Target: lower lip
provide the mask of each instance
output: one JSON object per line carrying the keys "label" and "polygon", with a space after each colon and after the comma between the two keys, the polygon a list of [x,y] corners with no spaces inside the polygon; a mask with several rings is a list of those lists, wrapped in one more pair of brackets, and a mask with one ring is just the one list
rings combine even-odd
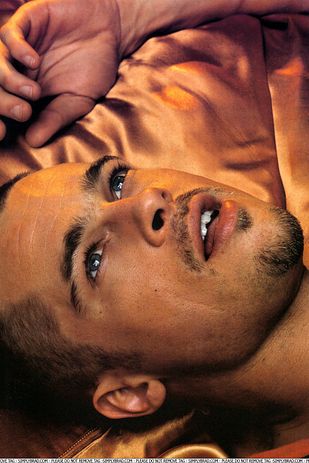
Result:
{"label": "lower lip", "polygon": [[188,215],[188,223],[189,231],[194,249],[197,251],[201,259],[204,259],[204,242],[201,237],[200,226],[201,228],[201,215],[203,211],[210,210],[218,209],[222,206],[215,197],[211,195],[203,193],[201,193],[194,196],[191,200],[189,205],[190,211]]}
{"label": "lower lip", "polygon": [[215,220],[212,225],[215,227],[214,231],[213,238],[209,244],[206,235],[206,252],[209,256],[207,260],[210,260],[221,248],[231,237],[236,227],[238,214],[238,207],[236,203],[232,200],[226,200],[222,202],[218,217]]}

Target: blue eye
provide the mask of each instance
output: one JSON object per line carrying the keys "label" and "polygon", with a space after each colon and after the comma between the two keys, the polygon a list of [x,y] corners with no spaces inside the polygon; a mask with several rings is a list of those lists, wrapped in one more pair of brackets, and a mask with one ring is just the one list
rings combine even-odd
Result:
{"label": "blue eye", "polygon": [[88,257],[87,256],[86,267],[86,272],[89,277],[93,280],[95,280],[98,272],[100,268],[102,257],[103,250],[97,250],[94,252],[90,253]]}
{"label": "blue eye", "polygon": [[117,167],[115,171],[113,171],[110,177],[110,188],[112,192],[116,197],[119,201],[122,197],[122,190],[125,180],[127,173],[129,169]]}

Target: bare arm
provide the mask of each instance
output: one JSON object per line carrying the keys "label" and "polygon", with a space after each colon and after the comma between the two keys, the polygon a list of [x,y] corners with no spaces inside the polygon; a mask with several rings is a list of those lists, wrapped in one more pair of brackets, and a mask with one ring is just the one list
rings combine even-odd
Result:
{"label": "bare arm", "polygon": [[145,39],[157,31],[162,30],[171,32],[177,30],[195,27],[200,24],[212,20],[219,19],[236,14],[246,14],[258,16],[275,13],[309,13],[309,0],[189,0],[137,0],[133,2],[130,0],[118,0],[122,29],[121,40],[122,53],[125,55],[131,53],[141,45]]}
{"label": "bare arm", "polygon": [[[37,147],[42,145],[59,130],[90,111],[98,98],[106,94],[115,81],[120,60],[138,48],[149,36],[158,31],[168,32],[196,26],[207,21],[238,13],[258,15],[280,12],[309,12],[309,0],[86,0],[34,0],[19,8],[9,21],[0,29],[0,115],[23,121],[29,120],[31,113],[31,102],[41,96],[52,96],[52,100],[26,132],[26,138],[30,145]],[[13,58],[27,67],[24,74],[19,73],[11,64]],[[5,124],[0,119],[0,141],[5,135]]]}

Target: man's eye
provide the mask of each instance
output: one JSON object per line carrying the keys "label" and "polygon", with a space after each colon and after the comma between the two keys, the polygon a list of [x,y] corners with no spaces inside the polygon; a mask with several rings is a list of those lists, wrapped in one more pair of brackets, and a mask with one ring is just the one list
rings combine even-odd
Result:
{"label": "man's eye", "polygon": [[94,252],[90,253],[87,259],[86,266],[86,270],[88,277],[94,281],[100,268],[103,250],[97,250]]}
{"label": "man's eye", "polygon": [[116,197],[119,201],[122,197],[122,190],[128,170],[128,169],[121,168],[121,170],[120,171],[117,167],[116,172],[112,172],[110,179],[110,188],[112,192]]}

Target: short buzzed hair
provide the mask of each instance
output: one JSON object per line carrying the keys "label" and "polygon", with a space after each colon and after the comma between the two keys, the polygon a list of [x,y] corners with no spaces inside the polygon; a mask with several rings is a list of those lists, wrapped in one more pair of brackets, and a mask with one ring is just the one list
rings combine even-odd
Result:
{"label": "short buzzed hair", "polygon": [[9,192],[14,185],[21,179],[25,177],[31,173],[29,172],[23,172],[25,173],[20,173],[0,186],[0,212],[2,211],[5,205],[5,202],[7,198]]}
{"label": "short buzzed hair", "polygon": [[[94,410],[91,399],[91,389],[95,387],[99,375],[105,371],[113,369],[122,365],[136,370],[139,366],[138,356],[134,354],[108,353],[96,346],[75,344],[64,337],[61,333],[51,307],[45,306],[37,295],[32,295],[17,303],[3,305],[0,300],[0,345],[1,373],[0,388],[2,403],[5,407],[12,407],[25,408],[29,411],[37,413],[44,410],[44,414],[55,415],[60,411],[61,419],[65,418],[64,413],[70,421],[77,416],[94,415]],[[25,172],[17,175],[0,186],[0,213],[4,208],[10,189],[20,180],[31,173]]]}
{"label": "short buzzed hair", "polygon": [[1,381],[2,396],[5,400],[5,406],[9,408],[13,407],[24,408],[37,414],[42,407],[44,411],[56,415],[60,411],[62,419],[73,419],[80,416],[91,416],[95,413],[91,399],[91,391],[95,386],[99,375],[106,371],[121,366],[125,366],[134,370],[140,368],[139,359],[135,354],[107,353],[102,349],[95,346],[75,344],[65,338],[60,332],[57,322],[50,309],[44,305],[37,297],[29,297],[28,299],[1,309],[0,316],[0,354],[2,362]]}

